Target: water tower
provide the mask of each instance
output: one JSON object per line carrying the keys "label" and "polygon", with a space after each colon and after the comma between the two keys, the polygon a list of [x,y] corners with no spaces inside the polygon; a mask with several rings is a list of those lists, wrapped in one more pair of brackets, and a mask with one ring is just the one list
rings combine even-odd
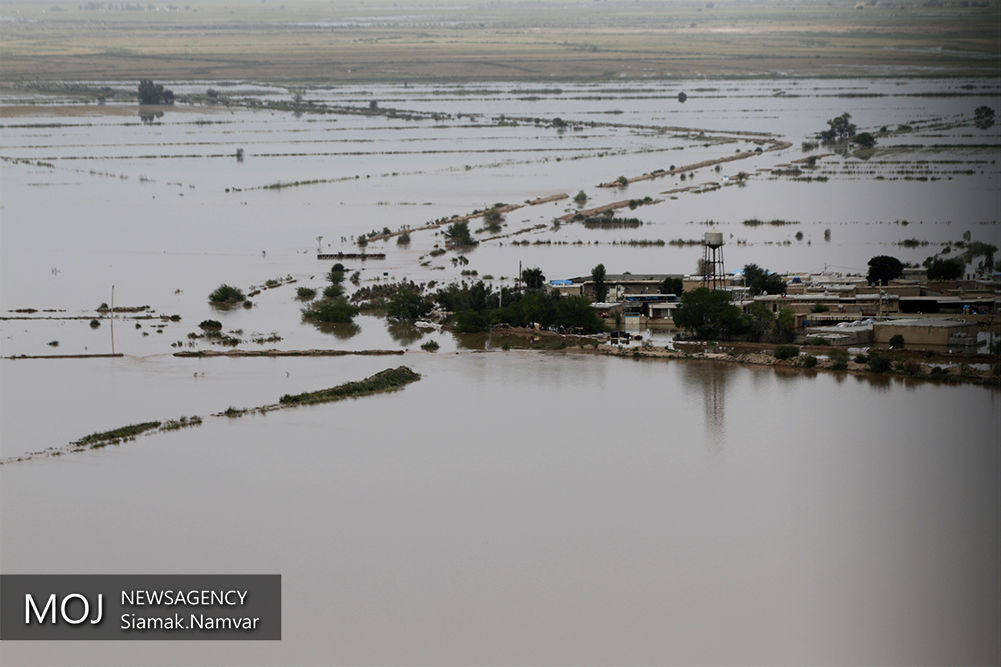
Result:
{"label": "water tower", "polygon": [[703,286],[713,290],[725,285],[725,273],[722,249],[724,242],[722,233],[710,231],[704,234],[702,267],[703,277]]}

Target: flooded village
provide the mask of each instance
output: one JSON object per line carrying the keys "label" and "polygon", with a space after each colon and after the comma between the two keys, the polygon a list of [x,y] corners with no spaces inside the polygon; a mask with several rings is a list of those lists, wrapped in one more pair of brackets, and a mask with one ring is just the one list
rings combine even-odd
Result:
{"label": "flooded village", "polygon": [[0,567],[3,573],[280,573],[281,641],[0,642],[0,664],[994,664],[1001,656],[1001,447],[1001,137],[998,2],[972,3],[532,3],[234,3],[38,3],[0,2]]}

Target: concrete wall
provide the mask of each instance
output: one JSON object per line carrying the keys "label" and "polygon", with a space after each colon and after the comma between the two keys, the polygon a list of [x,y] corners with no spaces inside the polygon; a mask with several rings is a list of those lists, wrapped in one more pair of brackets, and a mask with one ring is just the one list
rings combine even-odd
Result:
{"label": "concrete wall", "polygon": [[888,345],[891,338],[898,334],[903,336],[906,349],[942,349],[948,347],[950,335],[964,333],[976,339],[977,327],[975,323],[956,322],[937,320],[937,324],[920,325],[889,322],[880,322],[875,324],[873,328],[873,340],[876,345]]}

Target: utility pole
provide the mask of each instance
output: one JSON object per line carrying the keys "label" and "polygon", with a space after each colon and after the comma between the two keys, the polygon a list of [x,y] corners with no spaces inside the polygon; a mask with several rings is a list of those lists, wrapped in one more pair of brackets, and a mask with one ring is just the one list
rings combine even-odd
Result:
{"label": "utility pole", "polygon": [[114,285],[111,285],[110,322],[111,350],[113,356],[115,354],[114,333],[113,325],[114,319]]}

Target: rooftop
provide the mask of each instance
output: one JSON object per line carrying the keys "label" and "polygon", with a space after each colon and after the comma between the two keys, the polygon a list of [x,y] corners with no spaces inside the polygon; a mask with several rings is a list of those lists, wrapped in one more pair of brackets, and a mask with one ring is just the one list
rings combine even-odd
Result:
{"label": "rooftop", "polygon": [[970,326],[971,323],[959,320],[955,320],[936,318],[916,318],[912,319],[896,319],[875,323],[879,325],[901,326],[908,327],[929,327],[944,328],[965,327]]}

